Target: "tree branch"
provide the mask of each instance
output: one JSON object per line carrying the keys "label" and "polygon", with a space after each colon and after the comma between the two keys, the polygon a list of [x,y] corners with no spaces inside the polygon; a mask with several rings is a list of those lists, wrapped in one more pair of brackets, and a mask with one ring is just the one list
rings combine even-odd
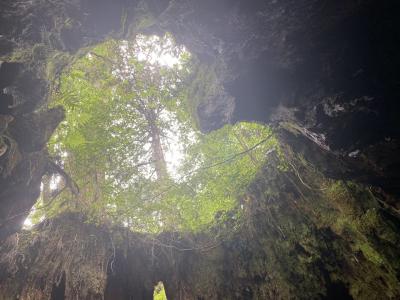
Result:
{"label": "tree branch", "polygon": [[68,187],[75,196],[78,196],[80,192],[79,189],[78,185],[75,182],[64,170],[61,166],[57,165],[56,163],[49,159],[48,164],[48,171],[53,174],[56,173],[63,177],[65,181],[66,187]]}
{"label": "tree branch", "polygon": [[91,51],[90,53],[89,51],[89,54],[101,59],[106,62],[112,65],[113,66],[117,66],[118,64],[109,58]]}

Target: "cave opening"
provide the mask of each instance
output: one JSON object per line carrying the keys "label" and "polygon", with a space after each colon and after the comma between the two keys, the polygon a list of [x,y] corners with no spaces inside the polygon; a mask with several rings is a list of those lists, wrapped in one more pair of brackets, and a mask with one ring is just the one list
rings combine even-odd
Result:
{"label": "cave opening", "polygon": [[238,223],[244,206],[237,201],[238,196],[243,193],[268,158],[263,153],[280,152],[278,143],[270,128],[261,124],[245,122],[225,126],[208,134],[200,133],[190,97],[202,87],[215,85],[216,77],[197,71],[202,68],[201,63],[183,46],[176,44],[172,35],[167,33],[163,36],[151,35],[137,35],[135,40],[108,40],[92,48],[64,71],[60,77],[58,90],[54,92],[51,107],[63,106],[67,117],[56,130],[48,145],[50,153],[58,165],[64,169],[68,177],[60,175],[44,176],[41,186],[41,197],[24,223],[26,229],[43,220],[68,212],[81,213],[97,224],[111,224],[125,227],[137,232],[156,233],[167,231],[202,231],[231,217]]}
{"label": "cave opening", "polygon": [[[0,293],[0,299],[179,299],[396,299],[400,297],[399,228],[399,129],[394,102],[398,97],[398,3],[371,1],[235,1],[159,0],[126,0],[17,1],[5,0],[0,3]],[[23,230],[20,225],[30,211]]]}

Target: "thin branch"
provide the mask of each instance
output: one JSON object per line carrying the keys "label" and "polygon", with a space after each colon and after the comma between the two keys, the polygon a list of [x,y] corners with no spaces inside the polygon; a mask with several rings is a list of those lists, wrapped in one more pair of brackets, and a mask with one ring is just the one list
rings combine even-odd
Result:
{"label": "thin branch", "polygon": [[89,54],[101,59],[106,62],[114,66],[118,66],[118,63],[114,61],[109,58],[102,55],[98,54],[95,52],[91,51],[90,53],[89,51]]}
{"label": "thin branch", "polygon": [[306,187],[311,190],[318,191],[323,191],[328,189],[326,188],[313,188],[309,185],[303,181],[303,179],[301,177],[299,172],[292,163],[288,160],[289,165],[290,165],[295,172],[301,183]]}
{"label": "thin branch", "polygon": [[143,166],[152,164],[156,162],[155,160],[151,160],[151,161],[139,163],[133,166],[133,168],[137,168]]}
{"label": "thin branch", "polygon": [[74,196],[78,196],[80,192],[79,189],[79,188],[75,181],[64,171],[62,167],[58,165],[54,162],[49,159],[48,164],[49,171],[53,173],[57,173],[63,177],[64,178],[66,187],[68,187],[74,195]]}
{"label": "thin branch", "polygon": [[186,177],[200,170],[204,170],[216,167],[217,166],[227,163],[234,160],[239,157],[248,153],[252,151],[261,145],[266,142],[271,138],[272,134],[269,135],[269,136],[262,140],[261,141],[250,148],[246,149],[246,150],[235,154],[231,156],[226,159],[213,164],[208,165],[203,167],[200,167],[194,170],[193,170],[184,176],[182,178]]}
{"label": "thin branch", "polygon": [[[243,151],[235,154],[219,162],[195,169],[186,174],[182,176],[181,176],[179,180],[182,180],[194,173],[199,172],[197,171],[203,170],[210,169],[223,164],[228,163],[243,155],[244,155],[255,149],[261,145],[269,140],[272,135],[271,133],[269,136],[262,140],[261,141],[250,148]],[[154,198],[158,198],[162,196],[174,187],[174,185],[169,185],[163,190],[159,193],[156,195],[152,197]]]}

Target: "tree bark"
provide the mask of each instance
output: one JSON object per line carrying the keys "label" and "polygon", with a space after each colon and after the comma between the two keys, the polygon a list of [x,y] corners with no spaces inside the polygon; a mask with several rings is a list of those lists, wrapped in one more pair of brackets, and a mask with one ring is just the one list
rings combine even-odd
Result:
{"label": "tree bark", "polygon": [[149,127],[151,139],[152,157],[154,164],[156,174],[158,180],[165,180],[168,176],[167,167],[161,141],[160,129],[158,126],[156,121],[157,119],[156,112],[155,114],[154,110],[148,109],[146,115],[146,117]]}

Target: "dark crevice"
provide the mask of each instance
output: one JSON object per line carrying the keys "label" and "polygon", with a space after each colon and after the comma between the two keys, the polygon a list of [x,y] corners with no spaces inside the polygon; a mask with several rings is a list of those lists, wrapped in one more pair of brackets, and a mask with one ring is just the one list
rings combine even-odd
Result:
{"label": "dark crevice", "polygon": [[63,273],[60,282],[56,283],[54,283],[50,299],[53,300],[64,300],[65,298],[65,288],[66,276],[64,271]]}

